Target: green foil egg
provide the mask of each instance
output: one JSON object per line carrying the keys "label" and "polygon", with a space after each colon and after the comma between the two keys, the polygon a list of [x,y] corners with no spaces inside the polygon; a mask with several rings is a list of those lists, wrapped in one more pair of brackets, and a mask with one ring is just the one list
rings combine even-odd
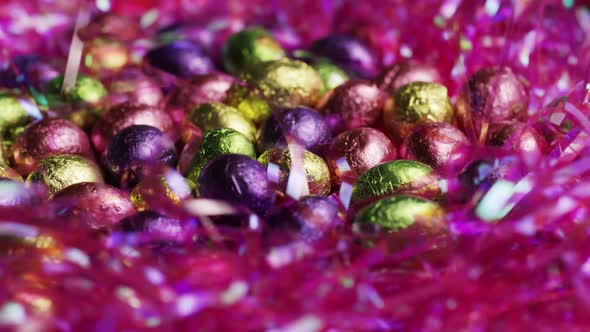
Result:
{"label": "green foil egg", "polygon": [[443,217],[444,213],[441,207],[437,203],[418,197],[403,195],[397,195],[384,198],[373,203],[362,210],[356,217],[355,222],[360,223],[377,225],[391,231],[397,231],[405,229],[418,224],[423,227],[429,229],[437,229],[445,227]]}
{"label": "green foil egg", "polygon": [[223,48],[222,55],[225,69],[229,72],[235,74],[252,70],[255,65],[261,62],[276,60],[285,57],[285,52],[273,36],[264,29],[259,27],[251,27],[240,31],[234,34],[228,39]]}
{"label": "green foil egg", "polygon": [[[309,189],[309,194],[314,195],[328,195],[330,191],[331,186],[329,169],[325,161],[319,156],[305,149],[303,157],[303,166],[307,180]],[[282,190],[286,189],[287,184],[292,162],[290,153],[288,149],[283,150],[279,148],[271,148],[260,155],[258,161],[266,167],[271,163],[278,165],[279,169],[278,179],[273,180],[277,181]]]}
{"label": "green foil egg", "polygon": [[221,128],[231,128],[241,133],[252,141],[255,139],[256,134],[256,130],[253,124],[241,113],[233,107],[221,103],[213,102],[198,105],[189,115],[189,119],[204,131]]}
{"label": "green foil egg", "polygon": [[83,157],[76,155],[63,154],[51,156],[45,159],[40,162],[36,171],[30,174],[27,179],[27,183],[36,182],[40,182],[46,185],[50,194],[52,194],[73,184],[84,182],[97,182],[104,183],[99,167],[93,162]]}
{"label": "green foil egg", "polygon": [[[107,95],[107,91],[103,84],[99,80],[83,75],[79,75],[74,86],[66,91],[64,95],[68,100],[75,102],[82,102],[92,104],[100,103]],[[50,82],[53,92],[60,92],[64,78],[62,74]]]}
{"label": "green foil egg", "polygon": [[247,137],[233,129],[227,128],[215,129],[205,132],[198,152],[192,160],[187,173],[187,178],[196,184],[201,171],[207,163],[214,158],[227,153],[242,154],[255,159],[256,156],[254,144]]}
{"label": "green foil egg", "polygon": [[452,123],[454,116],[453,109],[448,96],[446,87],[437,83],[413,82],[399,88],[393,95],[393,102],[384,109],[384,118],[385,126],[396,140],[401,141],[407,137],[416,124],[428,122],[443,122]]}
{"label": "green foil egg", "polygon": [[327,91],[335,88],[349,80],[349,76],[341,69],[337,66],[330,62],[325,60],[323,61],[319,61],[311,65],[318,74],[323,83],[324,89],[321,91],[325,93]]}
{"label": "green foil egg", "polygon": [[438,186],[438,177],[431,167],[418,161],[406,160],[397,160],[377,165],[359,176],[354,185],[352,193],[351,202],[354,205],[368,203],[384,196],[401,193],[414,195],[427,198],[437,198],[440,194],[440,190]]}

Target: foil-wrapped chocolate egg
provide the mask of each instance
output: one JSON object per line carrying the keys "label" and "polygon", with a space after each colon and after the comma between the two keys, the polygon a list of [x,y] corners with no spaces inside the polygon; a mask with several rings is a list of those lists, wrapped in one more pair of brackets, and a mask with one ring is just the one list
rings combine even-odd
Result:
{"label": "foil-wrapped chocolate egg", "polygon": [[105,39],[95,39],[85,45],[85,55],[84,59],[86,67],[90,68],[93,72],[99,72],[104,70],[109,71],[116,71],[121,69],[129,62],[130,56],[128,47],[124,44],[117,41]]}
{"label": "foil-wrapped chocolate egg", "polygon": [[138,235],[139,239],[135,239],[141,243],[154,244],[161,244],[178,243],[187,239],[187,232],[180,220],[162,215],[162,214],[152,211],[142,211],[127,217],[120,222],[120,227],[125,233]]}
{"label": "foil-wrapped chocolate egg", "polygon": [[377,72],[378,67],[376,58],[372,51],[356,38],[351,36],[338,34],[334,34],[318,40],[311,45],[310,52],[317,56],[328,58],[339,67],[344,69],[353,75],[368,79],[373,77]]}
{"label": "foil-wrapped chocolate egg", "polygon": [[250,27],[242,30],[230,36],[223,48],[223,54],[222,54],[224,66],[227,71],[234,74],[251,71],[256,65],[262,62],[277,60],[286,56],[285,52],[277,41],[273,37],[272,35],[262,28],[258,27]]}
{"label": "foil-wrapped chocolate egg", "polygon": [[89,41],[98,38],[106,38],[121,41],[132,41],[140,37],[141,31],[139,24],[128,16],[113,14],[115,13],[105,13],[96,16],[85,26],[78,30],[78,36],[84,41]]}
{"label": "foil-wrapped chocolate egg", "polygon": [[231,76],[217,72],[195,76],[180,85],[178,89],[173,94],[169,103],[172,107],[178,107],[188,112],[201,104],[212,102],[224,102],[227,96],[227,92],[231,86],[231,85],[237,81]]}
{"label": "foil-wrapped chocolate egg", "polygon": [[440,189],[438,185],[438,176],[431,167],[418,161],[402,160],[397,160],[380,164],[368,170],[359,176],[354,185],[351,198],[351,203],[356,206],[366,204],[388,195],[399,194],[410,194],[430,199],[437,198],[440,194]]}
{"label": "foil-wrapped chocolate egg", "polygon": [[24,125],[31,121],[32,119],[31,115],[29,115],[18,98],[10,95],[0,93],[0,133],[5,134],[7,130],[16,126]]}
{"label": "foil-wrapped chocolate egg", "polygon": [[349,80],[349,76],[341,69],[337,66],[329,61],[316,61],[312,63],[312,67],[316,70],[322,81],[324,87],[323,92],[331,90],[341,85]]}
{"label": "foil-wrapped chocolate egg", "polygon": [[191,189],[187,181],[181,174],[174,170],[165,167],[162,171],[158,171],[159,176],[153,176],[149,178],[143,179],[134,187],[130,194],[130,199],[137,210],[141,211],[153,208],[149,202],[160,202],[164,199],[177,204],[186,199],[191,197]]}
{"label": "foil-wrapped chocolate egg", "polygon": [[[100,103],[107,95],[107,91],[104,85],[97,79],[84,75],[78,75],[74,86],[67,90],[66,90],[64,95],[68,101],[93,105]],[[49,83],[50,85],[50,92],[56,93],[60,93],[64,78],[64,76],[62,75],[57,77]]]}
{"label": "foil-wrapped chocolate egg", "polygon": [[33,171],[38,162],[52,155],[65,154],[79,155],[90,159],[94,159],[93,152],[87,134],[73,123],[64,119],[51,119],[47,118],[32,124],[25,129],[16,139],[14,143],[11,147],[11,161],[20,174],[28,174]]}
{"label": "foil-wrapped chocolate egg", "polygon": [[291,201],[270,213],[267,219],[272,231],[276,231],[284,234],[286,230],[293,230],[297,232],[297,236],[307,241],[313,241],[319,239],[328,232],[344,223],[344,217],[339,205],[333,198],[318,196],[305,196],[296,201]]}
{"label": "foil-wrapped chocolate egg", "polygon": [[541,159],[549,150],[549,146],[545,138],[532,126],[528,126],[522,122],[514,121],[502,121],[490,124],[487,137],[487,144],[495,146],[503,146],[520,155],[528,166],[533,166],[538,163]]}
{"label": "foil-wrapped chocolate egg", "polygon": [[241,133],[252,141],[255,139],[256,134],[256,130],[253,124],[247,119],[236,109],[230,106],[215,102],[198,105],[189,115],[188,118],[191,121],[204,131],[221,128],[231,128]]}
{"label": "foil-wrapped chocolate egg", "polygon": [[127,194],[120,190],[107,184],[91,182],[84,182],[71,185],[59,191],[52,195],[52,199],[63,202],[64,208],[60,210],[60,215],[64,218],[68,217],[89,227],[95,229],[112,227],[124,218],[134,214],[135,210]]}
{"label": "foil-wrapped chocolate egg", "polygon": [[[325,161],[317,155],[309,151],[305,150],[303,154],[303,166],[309,189],[310,195],[328,195],[331,187],[329,169]],[[276,147],[266,151],[259,156],[258,160],[266,167],[271,163],[277,165],[279,169],[278,179],[274,179],[282,190],[285,190],[287,185],[292,163],[291,156],[289,150]]]}
{"label": "foil-wrapped chocolate egg", "polygon": [[429,165],[436,169],[455,169],[463,166],[468,160],[470,143],[466,136],[456,128],[450,124],[442,122],[420,123],[413,129],[400,148],[401,157],[407,159],[417,160]]}
{"label": "foil-wrapped chocolate egg", "polygon": [[262,215],[273,206],[275,199],[275,193],[270,182],[267,177],[267,172],[265,167],[257,161],[247,156],[236,154],[225,154],[210,161],[201,172],[198,181],[199,192],[201,197],[217,199],[245,206],[254,212]]}
{"label": "foil-wrapped chocolate egg", "polygon": [[259,92],[247,86],[236,83],[231,86],[227,93],[227,97],[225,103],[233,107],[237,110],[247,119],[257,125],[263,122],[271,115],[272,111],[271,106]]}
{"label": "foil-wrapped chocolate egg", "polygon": [[420,233],[429,234],[436,234],[444,231],[447,227],[444,218],[444,211],[437,203],[418,197],[406,195],[396,195],[378,200],[360,211],[355,220],[356,223],[377,225],[383,228],[393,232],[414,228],[419,228]]}
{"label": "foil-wrapped chocolate egg", "polygon": [[322,111],[326,116],[326,120],[331,129],[335,132],[361,127],[374,125],[377,120],[381,117],[386,98],[385,94],[380,91],[377,86],[368,81],[355,79],[342,84],[333,91]]}
{"label": "foil-wrapped chocolate egg", "polygon": [[156,106],[160,105],[164,99],[164,96],[158,81],[145,74],[140,70],[136,68],[127,68],[116,74],[108,83],[108,89],[109,93],[108,97],[110,105],[115,105],[123,103],[127,103],[139,105]]}
{"label": "foil-wrapped chocolate egg", "polygon": [[145,164],[158,164],[174,166],[177,158],[175,145],[162,131],[157,128],[146,125],[133,125],[123,129],[116,134],[109,144],[104,157],[104,164],[110,173],[124,182],[136,180],[141,174],[139,173]]}
{"label": "foil-wrapped chocolate egg", "polygon": [[382,90],[390,94],[392,94],[404,85],[415,82],[419,82],[442,83],[442,76],[436,67],[430,64],[416,62],[414,61],[407,61],[398,63],[383,69],[379,75],[375,80],[378,87]]}
{"label": "foil-wrapped chocolate egg", "polygon": [[207,55],[198,45],[186,40],[179,40],[168,44],[163,45],[149,51],[146,55],[147,61],[153,66],[182,78],[188,78],[197,75],[202,75],[214,71],[214,65]]}
{"label": "foil-wrapped chocolate egg", "polygon": [[280,109],[267,119],[262,128],[257,141],[257,149],[262,152],[269,149],[274,146],[282,147],[286,147],[287,143],[287,138],[294,140],[305,148],[312,151],[316,151],[321,145],[326,143],[330,137],[330,131],[324,118],[321,114],[312,109],[304,107],[296,107],[294,108]]}
{"label": "foil-wrapped chocolate egg", "polygon": [[[254,98],[258,95],[275,108],[283,108],[301,106],[314,106],[319,100],[322,94],[323,86],[321,79],[315,70],[304,62],[285,58],[280,60],[263,62],[259,64],[247,75],[244,78],[252,89],[250,98]],[[239,85],[234,85],[228,92],[228,100],[237,99],[232,96],[234,88],[243,94],[243,92],[238,89]]]}
{"label": "foil-wrapped chocolate egg", "polygon": [[326,159],[332,175],[334,184],[338,184],[345,178],[348,180],[356,179],[360,174],[377,165],[387,161],[396,159],[397,155],[397,149],[388,137],[381,132],[375,129],[367,127],[362,127],[353,129],[340,133],[331,144],[326,155]]}
{"label": "foil-wrapped chocolate egg", "polygon": [[222,128],[208,131],[204,134],[199,150],[192,160],[186,176],[191,180],[196,183],[201,172],[205,165],[211,160],[221,155],[229,153],[245,155],[252,158],[256,158],[256,152],[253,143],[244,135],[230,128]]}
{"label": "foil-wrapped chocolate egg", "polygon": [[384,123],[392,138],[401,143],[407,137],[417,123],[438,122],[452,122],[454,117],[453,110],[448,96],[446,87],[437,83],[415,82],[403,86],[396,91],[393,95],[393,103],[386,106],[383,115]]}
{"label": "foil-wrapped chocolate egg", "polygon": [[90,136],[93,144],[98,153],[102,153],[106,148],[111,140],[118,132],[127,127],[134,125],[147,125],[157,128],[165,133],[169,133],[173,128],[173,121],[169,114],[161,108],[157,107],[142,105],[136,105],[124,103],[112,107],[99,119],[93,128]]}
{"label": "foil-wrapped chocolate egg", "polygon": [[36,171],[30,174],[27,179],[27,183],[38,182],[43,183],[47,188],[49,193],[52,194],[74,184],[84,182],[92,182],[103,183],[103,178],[99,168],[95,163],[81,156],[77,155],[62,154],[47,157],[39,162]]}
{"label": "foil-wrapped chocolate egg", "polygon": [[492,123],[509,120],[517,120],[522,121],[527,118],[527,110],[529,99],[527,83],[513,72],[509,67],[487,67],[479,70],[473,74],[463,88],[456,104],[457,112],[457,121],[460,128],[469,135],[474,135],[477,139],[482,129],[482,121]]}

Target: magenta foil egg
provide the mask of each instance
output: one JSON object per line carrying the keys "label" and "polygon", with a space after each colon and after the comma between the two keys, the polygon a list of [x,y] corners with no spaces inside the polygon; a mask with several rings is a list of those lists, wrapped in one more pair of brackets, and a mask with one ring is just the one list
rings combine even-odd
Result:
{"label": "magenta foil egg", "polygon": [[385,94],[381,91],[371,82],[363,80],[350,80],[335,89],[322,110],[325,115],[327,123],[333,132],[337,133],[344,130],[374,125],[381,115],[383,110],[386,98]]}
{"label": "magenta foil egg", "polygon": [[226,74],[216,72],[207,74],[199,75],[193,77],[182,83],[173,94],[169,102],[169,107],[181,108],[186,112],[190,112],[194,108],[200,104],[212,102],[224,102],[227,96],[227,92],[232,84],[236,82],[235,78]]}
{"label": "magenta foil egg", "polygon": [[160,108],[151,106],[127,104],[121,104],[113,107],[106,112],[93,128],[91,134],[91,140],[96,150],[100,153],[104,151],[113,137],[121,130],[132,125],[148,125],[157,128],[162,131],[167,133],[171,132],[173,125],[172,119],[169,114]]}
{"label": "magenta foil egg", "polygon": [[83,131],[73,123],[64,119],[44,119],[28,126],[17,138],[11,148],[11,157],[13,165],[20,174],[26,175],[33,171],[38,162],[52,155],[63,154],[73,154],[82,156],[90,159],[94,159],[94,155],[88,137],[84,131]]}
{"label": "magenta foil egg", "polygon": [[459,128],[478,139],[484,122],[491,123],[514,120],[522,121],[527,118],[527,109],[529,101],[528,87],[526,82],[507,67],[487,67],[479,70],[472,75],[464,86],[456,104],[456,116]]}
{"label": "magenta foil egg", "polygon": [[403,158],[417,160],[429,165],[436,169],[456,169],[465,164],[468,160],[470,143],[466,136],[456,128],[450,124],[441,122],[435,122],[431,123],[425,123],[417,125],[406,139],[400,148],[400,153]]}
{"label": "magenta foil egg", "polygon": [[111,105],[126,103],[151,106],[155,107],[161,104],[164,98],[159,82],[155,79],[145,74],[139,68],[126,68],[110,80],[107,86],[109,92],[108,99]]}
{"label": "magenta foil egg", "polygon": [[546,140],[533,126],[529,126],[523,123],[515,121],[505,121],[497,123],[491,124],[488,131],[487,143],[496,146],[502,146],[520,155],[529,167],[534,166],[549,150],[549,146]]}
{"label": "magenta foil egg", "polygon": [[333,141],[328,149],[326,156],[326,161],[330,169],[332,176],[332,182],[337,185],[345,178],[348,180],[353,180],[361,174],[373,167],[383,162],[396,159],[397,155],[397,148],[387,136],[381,132],[375,129],[367,127],[362,127],[346,131],[339,134]]}
{"label": "magenta foil egg", "polygon": [[411,61],[397,63],[384,69],[383,69],[375,80],[376,83],[379,88],[391,94],[404,85],[414,82],[423,82],[442,83],[442,77],[436,66],[430,64]]}
{"label": "magenta foil egg", "polygon": [[65,217],[68,217],[91,228],[108,228],[116,224],[122,219],[136,213],[127,193],[106,184],[90,182],[84,182],[69,186],[52,195],[52,199],[62,201],[65,207],[61,210],[60,214]]}

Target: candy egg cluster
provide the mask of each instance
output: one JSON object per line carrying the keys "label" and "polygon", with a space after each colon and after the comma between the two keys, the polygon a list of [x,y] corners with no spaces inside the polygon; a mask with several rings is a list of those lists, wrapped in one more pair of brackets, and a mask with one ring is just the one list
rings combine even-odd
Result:
{"label": "candy egg cluster", "polygon": [[[151,189],[152,194],[159,189],[178,206],[192,197],[216,199],[246,209],[262,218],[272,215],[286,197],[293,195],[293,186],[301,186],[300,194],[315,197],[337,196],[337,205],[350,208],[347,222],[372,223],[393,231],[409,227],[415,222],[444,214],[445,195],[440,186],[441,176],[456,176],[470,162],[470,151],[481,142],[526,154],[531,164],[548,152],[547,143],[534,128],[524,126],[529,93],[525,81],[507,67],[486,67],[474,73],[465,84],[456,103],[452,103],[440,73],[432,64],[409,61],[386,67],[378,74],[375,55],[358,39],[344,35],[333,35],[316,41],[306,50],[298,50],[291,55],[263,27],[248,27],[229,36],[222,47],[223,73],[216,70],[214,62],[203,48],[193,41],[180,39],[154,47],[146,52],[140,65],[114,64],[120,55],[98,49],[99,37],[84,32],[88,41],[95,42],[88,52],[109,75],[105,77],[79,75],[74,86],[60,95],[58,91],[64,79],[58,76],[51,82],[49,91],[64,105],[74,105],[63,115],[45,112],[40,120],[34,120],[24,112],[16,97],[4,95],[1,122],[7,132],[20,125],[23,130],[13,135],[4,168],[9,179],[13,169],[32,183],[43,183],[50,194],[65,197],[77,195],[82,197],[78,205],[94,202],[103,208],[89,210],[90,219],[101,219],[101,212],[108,221],[88,221],[93,228],[99,225],[113,226],[129,213],[109,212],[111,205],[130,207],[125,201],[130,197],[136,209],[145,210],[151,206],[143,200],[143,178],[162,176],[159,164],[179,169],[185,189],[190,185],[193,191],[177,195],[166,181]],[[100,187],[105,180],[124,191],[102,195],[96,193],[111,190]],[[85,31],[96,29],[105,16],[94,18]],[[338,197],[340,189],[352,185],[350,198]],[[445,226],[444,218],[436,217],[436,223]],[[114,30],[124,28],[112,22]]]}

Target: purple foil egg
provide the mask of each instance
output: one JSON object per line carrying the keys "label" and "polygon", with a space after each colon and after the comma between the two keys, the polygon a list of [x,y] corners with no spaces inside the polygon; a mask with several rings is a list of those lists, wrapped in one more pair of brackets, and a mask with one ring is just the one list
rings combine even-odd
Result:
{"label": "purple foil egg", "polygon": [[109,109],[97,122],[93,128],[91,134],[91,140],[97,152],[102,153],[107,147],[112,138],[121,130],[132,125],[147,125],[155,127],[166,133],[170,133],[173,127],[173,121],[169,114],[161,108],[149,106],[124,103],[115,106]]}
{"label": "purple foil egg", "polygon": [[322,110],[326,117],[327,122],[332,131],[336,133],[345,130],[374,125],[381,116],[385,104],[386,98],[385,94],[372,83],[368,81],[356,79],[344,83],[336,88],[331,95]]}
{"label": "purple foil egg", "polygon": [[110,172],[117,177],[126,177],[130,180],[134,180],[133,176],[139,176],[138,172],[143,164],[157,164],[159,163],[171,166],[175,165],[177,157],[174,143],[159,129],[148,125],[135,125],[124,128],[116,135],[115,135],[108,146],[104,160],[105,165]]}
{"label": "purple foil egg", "polygon": [[370,49],[355,37],[338,34],[334,34],[318,40],[313,43],[310,48],[310,52],[318,56],[329,58],[335,64],[349,73],[362,78],[371,78],[376,75],[378,68],[376,57]]}
{"label": "purple foil egg", "polygon": [[114,187],[102,183],[84,182],[69,186],[59,191],[52,196],[52,200],[58,200],[64,203],[66,207],[60,211],[60,215],[82,223],[91,228],[108,228],[116,224],[122,219],[136,212],[128,196],[128,194]]}
{"label": "purple foil egg", "polygon": [[392,94],[399,88],[404,85],[414,82],[423,82],[442,83],[442,77],[436,66],[424,63],[420,63],[412,61],[402,62],[383,69],[375,81],[378,87],[382,90]]}
{"label": "purple foil egg", "polygon": [[261,163],[247,156],[235,154],[225,154],[214,159],[205,166],[200,175],[198,181],[198,189],[201,197],[224,200],[233,203],[241,204],[258,214],[263,214],[272,207],[275,199],[275,193],[267,176],[267,170]]}
{"label": "purple foil egg", "polygon": [[470,142],[464,134],[456,128],[450,124],[441,122],[435,122],[431,123],[425,123],[417,125],[406,139],[400,148],[401,158],[417,160],[429,165],[434,168],[439,169],[446,169],[453,170],[463,166],[468,159]]}
{"label": "purple foil egg", "polygon": [[304,107],[296,107],[279,110],[267,119],[260,133],[257,143],[257,149],[261,152],[265,151],[275,146],[284,147],[287,145],[286,138],[288,136],[295,140],[305,148],[316,153],[318,147],[326,142],[330,137],[330,131],[322,115],[316,111],[312,109]]}
{"label": "purple foil egg", "polygon": [[214,71],[214,65],[205,52],[197,45],[189,41],[180,40],[159,47],[151,50],[146,55],[147,61],[153,66],[170,73],[183,78],[188,78],[197,75],[202,75]]}
{"label": "purple foil egg", "polygon": [[285,229],[297,231],[298,237],[310,241],[317,240],[332,229],[344,223],[343,214],[338,204],[331,198],[319,196],[306,196],[296,201],[291,201],[287,203],[271,213],[268,218],[268,223],[272,230],[276,230],[282,233]]}
{"label": "purple foil egg", "polygon": [[127,233],[133,233],[138,234],[142,243],[175,243],[185,241],[187,233],[180,220],[162,215],[153,211],[142,211],[121,220],[120,225],[122,230]]}

